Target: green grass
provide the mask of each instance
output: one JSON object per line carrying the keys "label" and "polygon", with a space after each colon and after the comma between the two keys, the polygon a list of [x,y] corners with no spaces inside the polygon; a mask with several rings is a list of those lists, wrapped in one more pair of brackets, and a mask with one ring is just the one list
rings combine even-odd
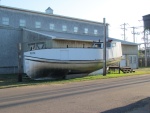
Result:
{"label": "green grass", "polygon": [[88,76],[80,78],[77,78],[65,80],[54,80],[56,81],[52,80],[54,81],[50,80],[52,81],[48,80],[32,80],[28,78],[23,77],[23,82],[18,82],[17,79],[18,76],[13,74],[11,75],[0,75],[0,89],[4,88],[19,87],[24,86],[39,85],[44,85],[59,84],[64,84],[74,82],[88,81],[93,80],[98,80],[102,79],[115,78],[129,76],[137,75],[150,74],[150,68],[139,68],[141,69],[137,69],[136,68],[135,73],[128,73],[124,74],[124,73],[119,74],[117,73],[111,74],[107,74],[107,76],[98,75],[92,76]]}

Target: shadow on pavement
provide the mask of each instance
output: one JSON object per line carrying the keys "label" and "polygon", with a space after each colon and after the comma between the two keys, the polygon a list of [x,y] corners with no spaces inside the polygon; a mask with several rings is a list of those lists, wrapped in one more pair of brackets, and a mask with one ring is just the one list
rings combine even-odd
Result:
{"label": "shadow on pavement", "polygon": [[117,108],[116,108],[102,112],[99,113],[125,113],[129,111],[131,111],[136,108],[140,108],[145,106],[146,105],[150,103],[150,97],[143,99],[135,103],[129,104],[129,105]]}

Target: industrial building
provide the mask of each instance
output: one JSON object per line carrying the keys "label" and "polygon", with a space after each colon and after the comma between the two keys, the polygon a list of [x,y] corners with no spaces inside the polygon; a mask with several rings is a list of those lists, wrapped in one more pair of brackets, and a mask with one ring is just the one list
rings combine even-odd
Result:
{"label": "industrial building", "polygon": [[[99,22],[92,21],[69,17],[53,14],[53,10],[49,7],[50,8],[47,8],[45,12],[39,12],[21,9],[4,6],[0,6],[0,52],[1,50],[0,59],[0,74],[2,74],[17,73],[18,69],[18,45],[20,42],[23,46],[22,47],[23,52],[26,51],[31,51],[35,49],[52,48],[57,48],[76,47],[81,47],[85,48],[92,47],[93,41],[96,41],[103,40],[104,34],[104,24]],[[109,37],[108,29],[108,25],[106,30],[107,30],[106,34],[108,39],[116,40],[117,41],[121,41],[122,45],[122,49],[124,60],[121,61],[121,66],[129,66],[132,68],[138,68],[138,46],[137,44],[112,38]]]}

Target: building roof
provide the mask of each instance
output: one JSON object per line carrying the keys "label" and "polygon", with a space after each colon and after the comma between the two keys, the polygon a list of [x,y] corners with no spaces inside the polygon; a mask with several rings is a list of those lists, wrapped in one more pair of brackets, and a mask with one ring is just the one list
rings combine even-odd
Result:
{"label": "building roof", "polygon": [[[83,35],[79,34],[67,33],[63,32],[65,33],[60,32],[48,31],[37,31],[33,30],[25,29],[23,30],[27,31],[39,34],[46,36],[47,36],[52,39],[55,40],[70,40],[83,41],[90,42],[97,41],[101,40],[99,41],[103,41],[103,37],[101,36],[95,36],[85,35],[85,34]],[[109,38],[111,37],[107,38],[107,40],[111,40],[120,42],[125,45],[138,45],[138,44],[131,42],[121,40],[113,38]]]}
{"label": "building roof", "polygon": [[67,33],[63,32],[65,33],[61,32],[47,31],[40,31],[25,29],[23,29],[23,30],[39,34],[44,36],[48,36],[50,39],[57,40],[69,40],[84,41],[92,42],[95,41],[99,41],[99,40],[103,38],[101,37],[95,36],[91,36],[83,34],[84,35],[79,34]]}
{"label": "building roof", "polygon": [[33,11],[31,10],[23,9],[19,8],[11,7],[0,5],[0,9],[2,8],[5,9],[12,10],[16,11],[14,10],[28,13],[38,14],[42,16],[45,16],[58,18],[71,20],[76,21],[82,22],[90,24],[90,23],[93,24],[103,25],[103,23],[89,20],[76,18],[72,17],[65,16],[61,15],[52,14],[48,14],[44,12]]}
{"label": "building roof", "polygon": [[122,44],[127,45],[137,45],[139,44],[127,41],[122,40],[109,37],[109,39],[110,39],[121,42]]}

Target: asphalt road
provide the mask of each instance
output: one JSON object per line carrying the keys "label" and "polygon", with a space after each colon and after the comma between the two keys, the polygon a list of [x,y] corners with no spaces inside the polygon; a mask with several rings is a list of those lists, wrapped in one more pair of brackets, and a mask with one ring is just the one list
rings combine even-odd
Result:
{"label": "asphalt road", "polygon": [[125,112],[140,106],[144,106],[146,103],[145,99],[149,98],[150,96],[150,75],[143,75],[139,76],[125,77],[120,78],[110,79],[97,80],[85,82],[68,83],[66,84],[56,85],[30,86],[16,88],[0,89],[0,113],[125,113]]}

